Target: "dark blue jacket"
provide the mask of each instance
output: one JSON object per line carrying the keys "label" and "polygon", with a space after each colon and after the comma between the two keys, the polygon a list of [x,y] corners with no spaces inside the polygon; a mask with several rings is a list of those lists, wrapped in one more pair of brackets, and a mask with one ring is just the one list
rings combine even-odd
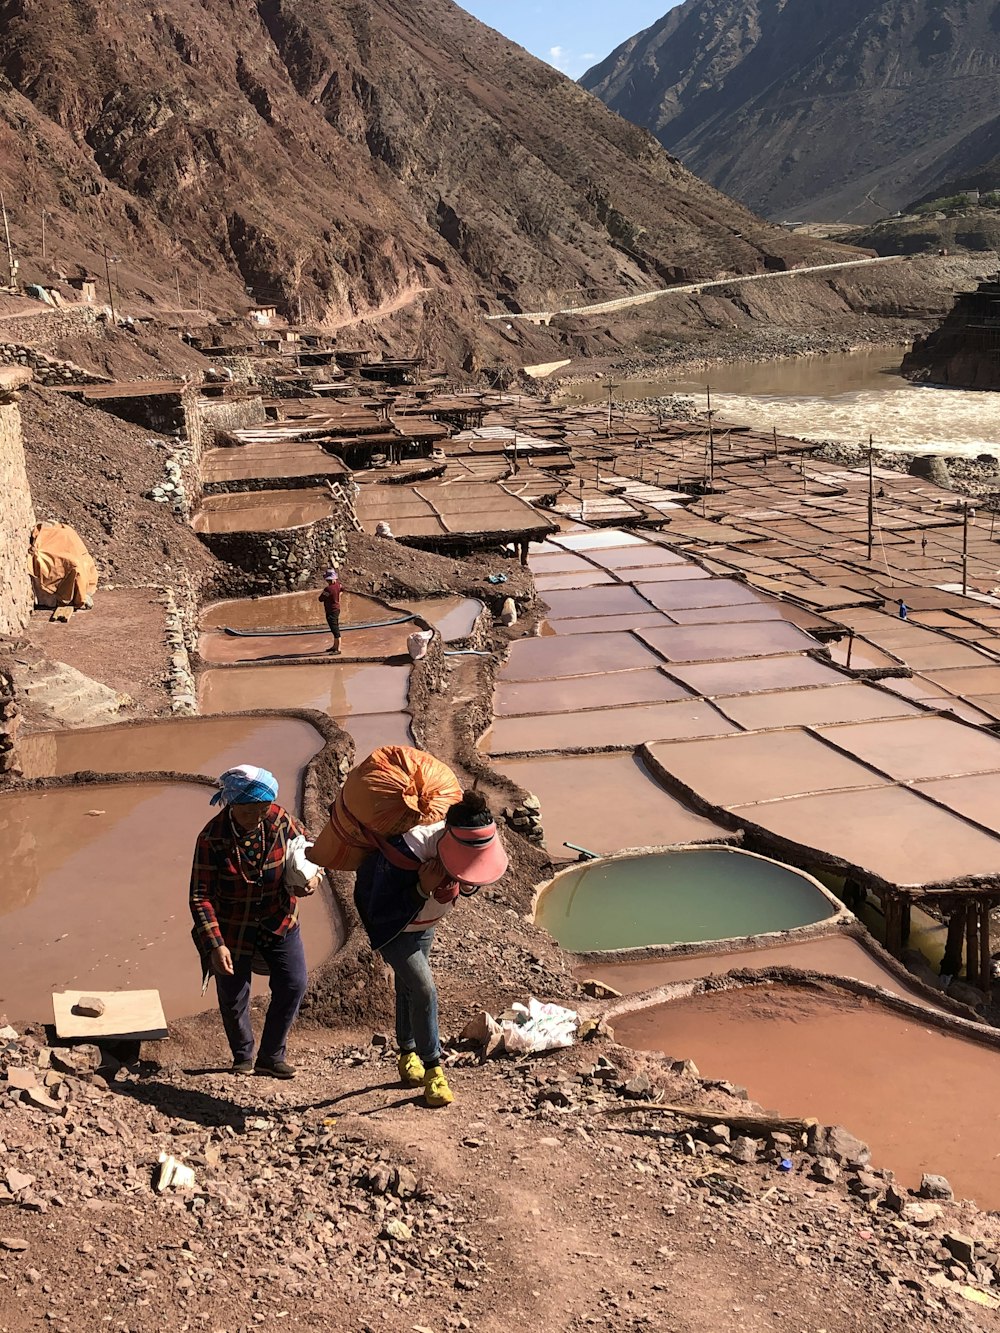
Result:
{"label": "dark blue jacket", "polygon": [[373,949],[377,951],[395,939],[419,914],[426,902],[418,887],[418,879],[421,862],[409,851],[403,836],[384,840],[398,858],[400,865],[393,865],[383,851],[377,851],[368,855],[357,870],[354,897],[356,907]]}

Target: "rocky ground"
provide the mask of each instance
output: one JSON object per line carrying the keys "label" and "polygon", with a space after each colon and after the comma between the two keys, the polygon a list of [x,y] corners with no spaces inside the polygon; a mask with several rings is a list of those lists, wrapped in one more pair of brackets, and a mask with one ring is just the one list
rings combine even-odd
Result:
{"label": "rocky ground", "polygon": [[[542,1330],[773,1330],[777,1333],[996,1328],[997,1227],[949,1198],[946,1185],[928,1180],[920,1200],[896,1193],[889,1174],[867,1168],[865,1148],[846,1133],[743,1121],[753,1110],[729,1084],[701,1084],[690,1067],[624,1052],[606,1036],[543,1058],[483,1060],[470,1043],[454,1042],[447,1058],[458,1101],[444,1112],[430,1112],[396,1083],[393,1052],[384,1033],[339,1034],[301,1027],[294,1042],[300,1077],[287,1085],[222,1072],[207,1027],[123,1067],[96,1048],[52,1049],[40,1030],[0,1038],[0,1244],[2,1333],[41,1328],[122,1333],[166,1328],[245,1333],[255,1329]],[[157,1190],[161,1155],[173,1156],[194,1170],[193,1188]],[[653,1099],[710,1108],[701,1124],[657,1110]]]}
{"label": "rocky ground", "polygon": [[177,521],[167,506],[145,498],[151,489],[164,480],[164,460],[173,441],[48,389],[31,387],[20,396],[20,407],[29,481],[37,519],[67,522],[80,533],[97,564],[102,581],[132,586],[167,582],[181,573],[201,578],[216,568],[215,560],[189,527]]}

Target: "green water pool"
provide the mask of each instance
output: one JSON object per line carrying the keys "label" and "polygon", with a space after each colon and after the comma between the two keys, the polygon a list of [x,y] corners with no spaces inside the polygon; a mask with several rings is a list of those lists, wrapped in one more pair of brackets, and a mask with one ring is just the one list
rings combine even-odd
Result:
{"label": "green water pool", "polygon": [[559,875],[539,898],[534,919],[567,950],[585,952],[721,940],[801,927],[829,918],[838,910],[810,877],[776,862],[733,849],[700,848],[587,863]]}

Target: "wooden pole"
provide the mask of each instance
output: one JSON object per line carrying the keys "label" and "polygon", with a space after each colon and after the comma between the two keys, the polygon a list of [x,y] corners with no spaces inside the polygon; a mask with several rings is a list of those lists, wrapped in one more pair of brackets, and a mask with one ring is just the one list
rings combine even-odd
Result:
{"label": "wooden pole", "polygon": [[867,512],[868,534],[867,558],[870,563],[873,556],[874,526],[874,486],[873,463],[873,438],[870,434],[868,457],[868,505]]}
{"label": "wooden pole", "polygon": [[888,951],[897,957],[902,952],[902,925],[901,902],[895,894],[886,898],[885,914],[887,945]]}
{"label": "wooden pole", "polygon": [[0,212],[3,222],[7,255],[9,279],[9,284],[12,288],[16,286],[16,278],[17,268],[15,263],[10,235],[8,219],[3,193],[0,191]]}
{"label": "wooden pole", "polygon": [[849,637],[846,660],[846,669],[850,671],[851,665],[851,661],[855,635],[855,632],[852,628],[849,633]]}
{"label": "wooden pole", "polygon": [[967,502],[963,506],[963,535],[962,558],[962,590],[963,596],[967,596],[968,584],[968,539],[969,517],[969,507]]}
{"label": "wooden pole", "polygon": [[776,427],[772,427],[772,435],[775,459],[779,458],[779,451]]}
{"label": "wooden pole", "polygon": [[114,295],[112,285],[110,267],[110,261],[108,248],[105,243],[103,248],[109,297],[109,302],[113,324],[117,324],[117,319],[114,302]]}
{"label": "wooden pole", "polygon": [[979,952],[977,903],[969,902],[966,917],[966,955],[965,959],[966,971],[965,980],[970,985],[978,985],[979,973]]}
{"label": "wooden pole", "polygon": [[612,420],[613,396],[614,386],[610,381],[607,386],[608,390],[608,400],[606,430],[606,436],[609,440],[611,436]]}
{"label": "wooden pole", "polygon": [[941,975],[956,976],[961,969],[962,959],[962,944],[965,926],[966,905],[961,902],[953,902],[948,922],[946,945],[941,964]]}
{"label": "wooden pole", "polygon": [[764,1114],[737,1113],[677,1104],[647,1103],[639,1105],[606,1107],[605,1113],[612,1116],[630,1115],[642,1112],[672,1116],[705,1124],[725,1123],[742,1134],[761,1136],[767,1133],[784,1132],[796,1137],[806,1134],[810,1128],[817,1124],[816,1118],[792,1119]]}
{"label": "wooden pole", "polygon": [[980,932],[980,986],[988,997],[991,993],[992,985],[991,950],[990,933],[990,903],[988,899],[983,899],[981,903]]}

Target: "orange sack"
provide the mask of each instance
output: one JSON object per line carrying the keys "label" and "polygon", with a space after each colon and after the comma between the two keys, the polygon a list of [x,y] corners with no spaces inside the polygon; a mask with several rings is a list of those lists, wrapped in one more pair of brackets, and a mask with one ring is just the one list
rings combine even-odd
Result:
{"label": "orange sack", "polygon": [[406,746],[390,745],[379,748],[349,773],[332,809],[330,818],[309,853],[311,861],[328,869],[357,870],[366,855],[377,847],[376,834],[384,838],[399,835],[418,825],[435,823],[443,819],[449,807],[461,799],[461,787],[453,771],[429,753]]}

